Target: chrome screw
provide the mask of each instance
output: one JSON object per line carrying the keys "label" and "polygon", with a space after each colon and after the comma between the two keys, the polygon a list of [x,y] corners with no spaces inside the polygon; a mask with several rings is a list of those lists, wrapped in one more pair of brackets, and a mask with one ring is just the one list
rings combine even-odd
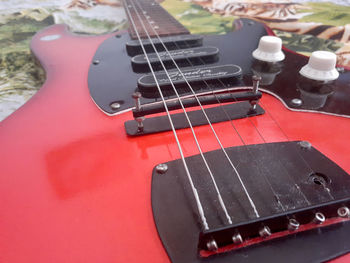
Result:
{"label": "chrome screw", "polygon": [[322,213],[318,212],[314,214],[316,215],[315,216],[313,222],[317,224],[321,224],[325,222],[325,217]]}
{"label": "chrome screw", "polygon": [[210,251],[216,251],[218,250],[218,246],[215,240],[213,239],[207,242],[207,249]]}
{"label": "chrome screw", "polygon": [[144,129],[144,125],[143,120],[144,122],[145,118],[143,115],[142,117],[138,117],[134,119],[138,122],[137,123],[138,132],[142,132]]}
{"label": "chrome screw", "polygon": [[141,104],[140,100],[141,96],[142,96],[140,92],[134,92],[132,96],[133,99],[135,99],[135,108],[138,112],[141,108]]}
{"label": "chrome screw", "polygon": [[242,243],[243,243],[243,239],[241,235],[238,233],[237,233],[232,236],[232,240],[234,244],[238,245]]}
{"label": "chrome screw", "polygon": [[156,171],[161,174],[162,174],[166,173],[168,169],[168,165],[166,164],[158,164],[156,167]]}
{"label": "chrome screw", "polygon": [[252,76],[253,88],[253,93],[257,93],[258,91],[260,82],[262,78],[260,77],[262,76],[254,75]]}
{"label": "chrome screw", "polygon": [[298,106],[298,107],[302,105],[302,100],[297,98],[295,98],[291,100],[291,102],[294,106]]}
{"label": "chrome screw", "polygon": [[297,230],[299,228],[300,224],[297,220],[292,218],[293,219],[289,219],[288,226],[288,230],[293,231]]}
{"label": "chrome screw", "polygon": [[310,149],[312,146],[310,142],[306,141],[301,141],[300,143],[299,141],[299,146],[300,144],[301,148],[306,149]]}
{"label": "chrome screw", "polygon": [[349,208],[344,206],[344,207],[339,208],[337,211],[338,216],[343,218],[347,218],[350,217],[350,210]]}
{"label": "chrome screw", "polygon": [[113,110],[116,110],[120,108],[121,106],[121,104],[117,102],[113,102],[115,103],[111,103],[110,106]]}
{"label": "chrome screw", "polygon": [[266,238],[270,236],[271,235],[271,231],[269,227],[265,226],[263,227],[259,230],[259,235],[264,238]]}
{"label": "chrome screw", "polygon": [[98,60],[94,60],[93,63],[95,65],[97,65],[101,62]]}

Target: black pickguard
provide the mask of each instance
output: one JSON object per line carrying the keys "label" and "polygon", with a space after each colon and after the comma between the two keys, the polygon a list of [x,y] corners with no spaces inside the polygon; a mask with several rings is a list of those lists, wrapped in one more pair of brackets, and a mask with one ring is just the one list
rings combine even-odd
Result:
{"label": "black pickguard", "polygon": [[[260,37],[267,34],[266,30],[262,24],[248,19],[241,19],[242,27],[236,31],[223,35],[211,35],[203,36],[203,46],[212,46],[219,49],[218,61],[210,65],[220,65],[235,64],[241,66],[243,73],[243,79],[234,85],[243,86],[251,85],[251,77],[253,73],[260,73],[265,79],[261,88],[281,98],[288,107],[303,110],[309,110],[350,116],[350,71],[342,72],[338,80],[319,89],[315,89],[304,79],[300,77],[299,69],[307,63],[308,58],[285,50],[286,58],[279,69],[268,70],[268,72],[262,73],[268,69],[262,65],[257,64],[250,54],[257,47]],[[102,43],[95,54],[89,70],[88,85],[91,96],[95,102],[105,113],[112,115],[124,110],[129,109],[135,105],[131,96],[137,88],[137,81],[144,73],[134,73],[131,63],[131,57],[127,55],[126,44],[130,39],[127,34],[119,34],[108,39]],[[156,101],[158,96],[157,92],[153,95],[148,95],[141,99],[142,104],[149,103]],[[297,106],[292,103],[293,98],[300,98],[303,102],[302,106]],[[117,102],[122,106],[116,110],[110,107],[112,102]],[[208,91],[203,83],[201,91]],[[175,98],[171,93],[165,98]]]}

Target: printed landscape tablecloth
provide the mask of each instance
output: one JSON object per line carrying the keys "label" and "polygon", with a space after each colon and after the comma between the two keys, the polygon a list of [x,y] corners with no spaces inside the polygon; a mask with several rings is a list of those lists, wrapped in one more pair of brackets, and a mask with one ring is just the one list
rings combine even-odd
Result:
{"label": "printed landscape tablecloth", "polygon": [[[161,4],[165,8],[193,33],[202,34],[212,34],[225,33],[233,30],[233,21],[239,17],[245,17],[252,18],[265,23],[273,29],[275,34],[282,38],[284,45],[293,50],[307,55],[314,50],[327,50],[336,52],[339,64],[350,67],[350,0],[332,0],[326,1],[296,0],[171,0],[164,0]],[[101,34],[127,27],[127,21],[120,0],[0,0],[0,121],[6,117],[26,102],[40,87],[45,79],[45,74],[41,68],[35,64],[29,49],[30,39],[36,32],[47,26],[58,23],[64,23],[69,25],[71,31],[87,34]]]}

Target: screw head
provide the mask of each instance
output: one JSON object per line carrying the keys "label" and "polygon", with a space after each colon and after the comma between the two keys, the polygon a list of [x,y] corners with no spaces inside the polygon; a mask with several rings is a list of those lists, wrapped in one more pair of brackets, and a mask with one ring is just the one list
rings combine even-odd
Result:
{"label": "screw head", "polygon": [[271,235],[271,231],[269,227],[265,226],[263,227],[259,230],[259,235],[264,238],[266,238],[270,236]]}
{"label": "screw head", "polygon": [[350,210],[349,208],[344,206],[344,207],[339,208],[337,211],[338,216],[343,218],[347,218],[350,217]]}
{"label": "screw head", "polygon": [[95,65],[97,65],[101,62],[98,60],[94,60],[93,63]]}
{"label": "screw head", "polygon": [[313,223],[320,224],[321,224],[325,222],[325,217],[322,213],[318,212],[314,214],[316,215],[315,216],[313,221],[315,222]]}
{"label": "screw head", "polygon": [[232,236],[232,240],[234,244],[238,245],[242,243],[243,243],[243,239],[241,235],[238,233],[237,233]]}
{"label": "screw head", "polygon": [[138,99],[141,98],[141,93],[139,92],[135,92],[132,94],[132,98],[134,99]]}
{"label": "screw head", "polygon": [[310,142],[306,141],[303,141],[299,142],[300,147],[304,149],[310,149],[312,146]]}
{"label": "screw head", "polygon": [[291,100],[291,103],[295,106],[301,106],[303,102],[302,101],[301,99],[295,98]]}
{"label": "screw head", "polygon": [[289,219],[288,226],[288,230],[293,231],[297,230],[299,228],[300,224],[298,221],[292,218],[293,219]]}
{"label": "screw head", "polygon": [[121,104],[117,102],[114,102],[110,104],[110,107],[114,110],[116,110],[120,108],[121,106]]}
{"label": "screw head", "polygon": [[166,164],[158,164],[156,167],[156,171],[161,174],[162,174],[166,173],[168,169],[168,165]]}
{"label": "screw head", "polygon": [[258,75],[253,75],[252,78],[253,81],[261,81],[262,79],[262,77]]}
{"label": "screw head", "polygon": [[215,240],[213,239],[207,242],[207,247],[209,251],[216,251],[218,250],[218,246]]}

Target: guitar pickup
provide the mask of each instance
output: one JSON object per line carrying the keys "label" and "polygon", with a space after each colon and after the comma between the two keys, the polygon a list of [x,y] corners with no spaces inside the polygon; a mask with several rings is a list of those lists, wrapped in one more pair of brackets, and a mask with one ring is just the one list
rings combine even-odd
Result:
{"label": "guitar pickup", "polygon": [[[187,82],[190,84],[202,83],[203,81],[218,80],[225,81],[229,81],[236,80],[241,77],[242,73],[242,69],[236,65],[222,65],[224,66],[201,67],[194,68],[181,70],[181,72],[178,70],[174,70],[168,71],[168,75],[164,71],[156,72],[154,76],[150,74],[142,76],[138,81],[138,86],[141,92],[157,91],[157,82],[160,87],[166,89],[172,89],[172,84],[177,86],[175,88],[180,88],[183,86],[188,86]],[[155,78],[158,79],[156,83]]]}
{"label": "guitar pickup", "polygon": [[[159,60],[159,57],[167,69],[174,68],[176,67],[173,60],[177,63],[176,64],[182,67],[205,64],[212,63],[216,62],[218,59],[219,49],[215,47],[199,47],[195,48],[191,48],[175,50],[160,52],[158,54],[154,53],[147,54],[148,59],[152,66],[153,70],[157,71],[163,69],[163,67]],[[131,59],[132,67],[135,72],[150,72],[150,71],[146,55],[142,54],[135,56]]]}
{"label": "guitar pickup", "polygon": [[[181,49],[197,47],[202,46],[203,41],[203,37],[200,35],[192,35],[180,35],[168,37],[146,39],[141,40],[144,47],[147,53],[153,53],[156,51],[153,49],[152,42],[158,52],[164,51],[163,43],[168,50]],[[126,43],[126,48],[128,56],[135,56],[144,53],[141,45],[139,40],[133,40]]]}

